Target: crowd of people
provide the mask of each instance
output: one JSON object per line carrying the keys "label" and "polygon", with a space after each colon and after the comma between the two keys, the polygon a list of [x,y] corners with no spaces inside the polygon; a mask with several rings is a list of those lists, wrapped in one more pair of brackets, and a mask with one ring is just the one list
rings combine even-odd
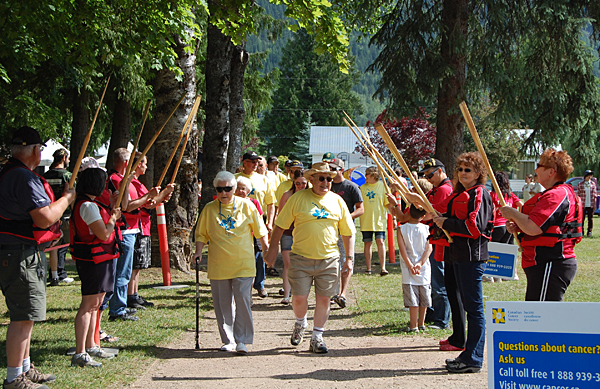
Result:
{"label": "crowd of people", "polygon": [[[401,262],[404,303],[410,312],[409,332],[438,329],[452,328],[452,335],[440,343],[440,350],[461,352],[445,363],[452,374],[481,371],[485,341],[485,325],[482,282],[488,256],[488,241],[510,244],[516,235],[523,249],[522,262],[527,278],[526,301],[560,301],[578,269],[573,246],[582,239],[583,217],[595,209],[596,187],[587,171],[577,193],[565,181],[574,169],[567,152],[548,149],[542,155],[536,169],[536,184],[526,183],[528,199],[522,201],[511,192],[507,174],[500,172],[495,174],[504,202],[484,187],[489,175],[479,153],[462,153],[455,162],[451,181],[442,162],[434,157],[425,160],[414,183],[427,195],[424,200],[410,183],[413,192],[403,193],[407,180],[389,182],[390,194],[376,166],[366,169],[366,183],[360,187],[343,176],[345,163],[330,153],[306,170],[301,161],[287,161],[281,173],[277,157],[264,158],[251,151],[244,154],[238,173],[218,172],[213,182],[217,197],[201,210],[195,232],[196,257],[201,257],[204,246],[208,247],[208,275],[223,350],[246,354],[255,337],[252,316],[252,287],[260,298],[266,298],[265,276],[278,274],[274,266],[280,251],[283,261],[281,304],[291,305],[295,320],[290,339],[292,346],[302,344],[308,326],[307,315],[310,292],[314,284],[315,304],[310,350],[315,353],[328,352],[323,336],[332,303],[345,309],[347,288],[354,270],[355,222],[359,218],[365,253],[366,274],[372,274],[372,241],[375,236],[381,276],[387,275],[385,241],[387,213],[393,214]],[[175,185],[147,188],[138,180],[146,171],[146,159],[136,155],[136,170],[125,176],[131,152],[119,148],[113,153],[113,170],[107,172],[91,157],[82,161],[75,190],[69,187],[67,150],[55,153],[55,161],[45,179],[32,171],[39,165],[44,144],[37,131],[25,126],[13,134],[10,160],[0,172],[0,254],[4,269],[0,274],[0,283],[11,316],[7,336],[7,376],[3,388],[44,388],[57,377],[37,371],[29,359],[29,345],[34,321],[45,320],[46,279],[53,285],[68,281],[64,266],[64,251],[53,250],[48,278],[44,248],[68,241],[81,284],[82,299],[75,320],[76,351],[71,361],[72,366],[101,367],[100,359],[114,358],[94,338],[104,310],[109,308],[109,320],[137,321],[136,311],[154,306],[138,293],[140,271],[150,265],[150,211],[171,196]],[[116,339],[102,332],[103,341]],[[426,212],[430,203],[436,213]],[[589,218],[588,235],[593,227]],[[538,184],[547,190],[536,190]]]}

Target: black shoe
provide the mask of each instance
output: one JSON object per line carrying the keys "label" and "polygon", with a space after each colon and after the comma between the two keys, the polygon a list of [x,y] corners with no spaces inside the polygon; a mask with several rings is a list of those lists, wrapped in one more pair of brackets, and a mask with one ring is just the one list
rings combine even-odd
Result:
{"label": "black shoe", "polygon": [[50,282],[49,286],[59,286],[60,281],[59,280],[58,278],[53,278]]}
{"label": "black shoe", "polygon": [[148,301],[143,298],[144,297],[138,296],[137,300],[138,304],[142,305],[143,307],[147,307],[151,308],[154,307],[154,303]]}
{"label": "black shoe", "polygon": [[258,291],[258,295],[260,298],[264,298],[268,297],[268,294],[266,290],[265,289],[261,289],[259,290]]}
{"label": "black shoe", "polygon": [[132,298],[128,298],[127,301],[127,307],[133,309],[145,310],[146,308],[142,305],[140,304],[138,300]]}
{"label": "black shoe", "polygon": [[139,317],[131,315],[127,313],[125,313],[121,315],[110,315],[109,317],[109,321],[123,320],[124,321],[138,321],[139,319]]}
{"label": "black shoe", "polygon": [[448,364],[446,367],[449,373],[476,373],[481,371],[481,367],[475,366],[470,366],[465,364],[461,362],[454,364]]}

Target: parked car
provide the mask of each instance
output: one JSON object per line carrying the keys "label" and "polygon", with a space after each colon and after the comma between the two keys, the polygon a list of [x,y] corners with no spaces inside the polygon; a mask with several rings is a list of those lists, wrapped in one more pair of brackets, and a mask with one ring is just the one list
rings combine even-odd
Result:
{"label": "parked car", "polygon": [[[566,181],[566,183],[572,185],[575,191],[576,194],[579,183],[585,178],[581,177],[572,177]],[[600,215],[600,196],[597,196],[596,201],[594,214],[596,215]],[[591,179],[595,182],[597,190],[600,192],[600,188],[598,188],[598,182],[595,176]]]}

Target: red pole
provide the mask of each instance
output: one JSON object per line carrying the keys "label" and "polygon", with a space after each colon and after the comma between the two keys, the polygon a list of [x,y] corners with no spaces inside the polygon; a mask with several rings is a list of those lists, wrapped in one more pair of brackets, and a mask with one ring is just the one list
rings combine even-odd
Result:
{"label": "red pole", "polygon": [[396,263],[395,256],[395,234],[393,222],[393,217],[390,213],[387,216],[387,221],[388,243],[388,251],[389,263],[392,264]]}
{"label": "red pole", "polygon": [[163,286],[170,286],[171,284],[170,262],[169,253],[167,234],[166,221],[164,205],[161,203],[156,208],[157,212],[158,230],[161,261],[162,272],[163,276]]}

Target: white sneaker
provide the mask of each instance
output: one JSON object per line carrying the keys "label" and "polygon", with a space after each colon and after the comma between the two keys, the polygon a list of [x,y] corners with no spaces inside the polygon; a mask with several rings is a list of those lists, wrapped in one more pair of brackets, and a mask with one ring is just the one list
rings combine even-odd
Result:
{"label": "white sneaker", "polygon": [[70,277],[66,277],[62,279],[59,281],[67,283],[71,283],[75,280],[74,279]]}
{"label": "white sneaker", "polygon": [[220,349],[222,351],[226,351],[230,352],[235,350],[236,348],[236,344],[234,343],[231,343],[227,344],[223,344]]}
{"label": "white sneaker", "polygon": [[238,343],[236,347],[236,352],[241,355],[246,355],[248,352],[247,348],[244,343]]}

